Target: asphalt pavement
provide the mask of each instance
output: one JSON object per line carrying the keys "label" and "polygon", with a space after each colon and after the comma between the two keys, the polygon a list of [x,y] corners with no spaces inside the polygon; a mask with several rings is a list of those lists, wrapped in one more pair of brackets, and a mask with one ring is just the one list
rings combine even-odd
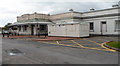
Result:
{"label": "asphalt pavement", "polygon": [[[80,48],[64,46],[52,44],[47,44],[42,42],[38,42],[26,40],[18,40],[14,39],[2,38],[2,63],[5,64],[118,64],[118,52],[105,51],[97,50],[88,49],[84,48]],[[16,55],[12,54],[10,54],[11,51],[9,50],[13,50],[14,48],[14,52],[16,52],[17,54]],[[63,43],[65,42],[60,42]],[[19,51],[17,52],[15,51]],[[20,52],[19,54],[18,52]]]}

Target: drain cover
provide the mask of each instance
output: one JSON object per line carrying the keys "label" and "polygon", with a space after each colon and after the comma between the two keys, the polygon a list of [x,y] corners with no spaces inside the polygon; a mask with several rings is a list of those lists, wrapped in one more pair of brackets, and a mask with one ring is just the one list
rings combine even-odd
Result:
{"label": "drain cover", "polygon": [[10,49],[5,51],[9,54],[8,55],[12,56],[19,55],[25,54],[24,53],[17,49]]}

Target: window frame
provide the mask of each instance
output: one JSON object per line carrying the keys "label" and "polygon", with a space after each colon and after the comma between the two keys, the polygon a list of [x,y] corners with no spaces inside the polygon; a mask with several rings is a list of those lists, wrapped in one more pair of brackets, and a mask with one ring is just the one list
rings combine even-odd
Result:
{"label": "window frame", "polygon": [[[94,32],[94,22],[90,22],[89,23],[89,30],[90,32]],[[90,24],[92,23],[92,25],[93,23],[92,28],[91,30],[91,25]]]}
{"label": "window frame", "polygon": [[45,31],[47,26],[45,25],[40,25],[40,29],[41,31]]}
{"label": "window frame", "polygon": [[23,28],[23,32],[27,32],[27,29],[28,25],[24,25]]}
{"label": "window frame", "polygon": [[117,27],[118,27],[117,23],[118,24],[117,22],[120,22],[120,20],[115,20],[115,32],[116,32],[120,31],[119,27],[118,29]]}
{"label": "window frame", "polygon": [[19,30],[20,32],[21,30],[21,26],[18,26]]}

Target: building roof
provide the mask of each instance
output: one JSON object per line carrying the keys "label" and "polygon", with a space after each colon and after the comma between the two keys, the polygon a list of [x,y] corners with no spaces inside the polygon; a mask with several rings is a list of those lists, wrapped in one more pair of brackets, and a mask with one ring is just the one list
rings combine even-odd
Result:
{"label": "building roof", "polygon": [[[102,11],[111,10],[115,9],[119,9],[120,7],[113,7],[111,8],[98,10],[94,10],[85,12],[81,12],[71,11],[63,13],[56,14],[50,15],[51,16],[55,16],[56,17],[58,15],[64,15],[59,17],[61,17],[61,19],[66,18],[68,17],[62,17],[66,14],[73,13],[83,14],[86,13],[90,13]],[[27,24],[30,23],[28,24],[39,23],[43,23],[47,24],[48,23],[52,23],[52,21],[48,22],[31,22],[27,21],[29,22],[22,22],[18,23],[20,22],[14,23],[13,24],[13,25],[18,24]],[[88,18],[99,17],[103,16],[103,15],[99,15],[97,16],[87,16],[89,17],[85,16],[84,18]],[[38,13],[37,13],[36,12],[32,14],[37,14],[40,15],[38,14],[42,15],[46,15],[49,16],[48,14],[44,14]],[[105,14],[104,17],[105,15],[108,16],[112,15],[113,16],[118,14],[116,12],[116,14],[112,14],[108,15],[110,14]],[[75,18],[81,18],[83,17],[79,17],[75,16]],[[26,15],[30,15],[28,14],[23,14]],[[70,16],[73,17],[74,17],[74,15]],[[58,19],[60,18],[55,18]],[[23,16],[22,14],[21,16]],[[70,18],[69,16],[68,18]],[[68,15],[67,14],[67,16],[68,16]],[[52,20],[52,19],[51,18],[51,20]],[[54,19],[53,18],[53,20],[54,20]]]}
{"label": "building roof", "polygon": [[73,11],[71,12],[67,12],[55,14],[51,15],[52,16],[64,14],[71,13],[76,13],[83,14],[81,12]]}
{"label": "building roof", "polygon": [[120,7],[114,7],[105,9],[97,10],[89,11],[83,12],[79,12],[75,11],[67,12],[56,14],[51,15],[51,16],[64,14],[71,13],[77,13],[81,14],[86,13],[96,12],[101,11],[111,10],[115,9],[119,9]]}
{"label": "building roof", "polygon": [[52,22],[16,22],[11,25],[8,26],[18,25],[22,25],[35,24],[48,24]]}
{"label": "building roof", "polygon": [[120,7],[112,7],[114,8],[103,9],[99,10],[96,10],[84,12],[81,13],[87,13],[96,12],[103,11],[116,9],[120,9]]}

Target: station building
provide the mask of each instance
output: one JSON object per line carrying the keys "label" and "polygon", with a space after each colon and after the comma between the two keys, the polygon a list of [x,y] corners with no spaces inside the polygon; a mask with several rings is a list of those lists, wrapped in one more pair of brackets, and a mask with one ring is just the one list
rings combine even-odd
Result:
{"label": "station building", "polygon": [[17,27],[17,28],[16,32],[20,34],[29,35],[36,35],[46,33],[49,35],[47,36],[53,36],[70,37],[86,37],[90,35],[119,35],[120,27],[120,15],[119,17],[120,13],[119,14],[120,7],[117,5],[115,5],[115,6],[111,8],[105,9],[100,10],[90,9],[90,11],[86,12],[77,12],[71,9],[69,12],[57,14],[49,15],[51,14],[44,14],[36,13],[36,12],[32,14],[25,14],[17,17],[17,22],[16,22],[9,26],[11,27],[10,29],[12,32],[12,27]]}
{"label": "station building", "polygon": [[[19,16],[17,16],[17,22],[16,22],[11,25],[10,26],[10,31],[14,31],[22,35],[38,35],[38,34],[47,32],[47,28],[48,30],[47,25],[48,24],[52,22],[49,20],[49,16],[51,16],[49,14],[45,14],[37,13],[36,12],[32,14],[26,14]],[[17,28],[17,30],[12,30],[12,28]]]}

